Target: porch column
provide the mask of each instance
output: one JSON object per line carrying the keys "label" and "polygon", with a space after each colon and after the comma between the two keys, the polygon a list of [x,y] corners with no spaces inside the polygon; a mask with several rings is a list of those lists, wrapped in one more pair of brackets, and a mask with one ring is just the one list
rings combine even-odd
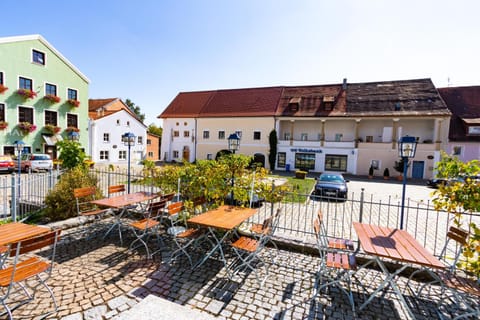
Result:
{"label": "porch column", "polygon": [[321,120],[321,144],[322,148],[324,146],[325,136],[325,120]]}
{"label": "porch column", "polygon": [[359,124],[361,120],[362,119],[355,119],[355,127],[354,131],[355,133],[354,134],[355,148],[358,148],[358,142],[359,138],[358,134]]}
{"label": "porch column", "polygon": [[435,119],[434,128],[434,137],[433,141],[435,142],[435,150],[438,151],[439,151],[441,146],[442,140],[441,142],[442,132],[442,127],[443,119]]}
{"label": "porch column", "polygon": [[294,127],[295,120],[290,120],[291,127],[290,128],[290,146],[294,145],[293,144],[293,141]]}
{"label": "porch column", "polygon": [[399,119],[398,118],[394,118],[393,120],[392,131],[392,148],[394,151],[397,147],[396,145],[397,141],[397,137],[398,133],[397,134],[398,128],[398,123]]}

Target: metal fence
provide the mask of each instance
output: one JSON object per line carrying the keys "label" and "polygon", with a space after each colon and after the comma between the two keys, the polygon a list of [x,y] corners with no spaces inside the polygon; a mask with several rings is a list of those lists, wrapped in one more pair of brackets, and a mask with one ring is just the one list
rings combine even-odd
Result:
{"label": "metal fence", "polygon": [[[286,193],[282,202],[273,204],[264,203],[250,222],[262,223],[265,218],[271,215],[274,210],[281,209],[281,216],[276,236],[301,244],[311,244],[315,241],[312,224],[317,212],[321,209],[328,235],[334,237],[356,239],[356,234],[351,223],[357,221],[395,228],[399,227],[401,203],[390,198],[385,201],[374,199],[373,195],[366,200],[363,190],[359,194],[350,193],[347,201],[338,202],[333,199],[319,198],[308,193],[301,195],[303,201],[294,203],[291,199],[295,196],[298,200],[299,194]],[[18,175],[14,174],[1,177],[0,182],[1,199],[0,201],[2,217],[10,217],[13,210],[16,206],[17,219],[22,219],[34,208],[41,208],[46,195],[50,189],[54,187],[61,172],[57,171],[25,175],[21,175],[20,192],[18,190]],[[404,207],[404,228],[414,236],[420,243],[434,254],[438,256],[445,243],[447,231],[453,218],[451,214],[443,211],[436,211],[431,202],[421,203],[407,200]],[[127,170],[105,170],[91,170],[98,180],[97,185],[106,196],[109,185],[128,184]],[[158,188],[150,184],[137,183],[144,180],[143,171],[138,169],[131,172],[131,192],[143,191],[158,192]],[[473,221],[480,226],[480,215],[476,213],[471,215],[464,215],[464,226]]]}

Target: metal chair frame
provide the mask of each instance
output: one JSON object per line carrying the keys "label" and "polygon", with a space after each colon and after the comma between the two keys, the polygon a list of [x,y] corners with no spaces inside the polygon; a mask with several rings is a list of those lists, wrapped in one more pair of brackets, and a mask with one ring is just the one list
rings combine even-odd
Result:
{"label": "metal chair frame", "polygon": [[[98,222],[103,219],[105,215],[109,214],[109,209],[100,209],[95,205],[90,202],[97,199],[96,194],[98,189],[94,186],[89,187],[85,187],[79,188],[74,189],[74,197],[75,197],[77,213],[79,217],[92,217]],[[84,227],[83,232],[86,233],[87,229],[87,223],[83,223]]]}

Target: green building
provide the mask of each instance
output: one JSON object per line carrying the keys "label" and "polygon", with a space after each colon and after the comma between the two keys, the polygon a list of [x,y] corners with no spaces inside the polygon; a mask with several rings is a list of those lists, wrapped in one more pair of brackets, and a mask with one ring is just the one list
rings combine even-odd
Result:
{"label": "green building", "polygon": [[78,139],[84,149],[88,150],[88,91],[89,79],[84,75],[59,52],[40,35],[29,35],[0,38],[0,154],[15,154],[15,141],[22,140],[25,144],[24,152],[33,153],[46,153],[51,155],[52,159],[57,158],[56,142],[63,139]]}

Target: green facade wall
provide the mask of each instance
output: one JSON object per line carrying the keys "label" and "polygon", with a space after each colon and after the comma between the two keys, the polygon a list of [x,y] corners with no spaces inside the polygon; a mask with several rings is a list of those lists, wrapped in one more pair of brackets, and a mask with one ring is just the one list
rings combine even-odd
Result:
{"label": "green facade wall", "polygon": [[[72,66],[60,56],[56,54],[56,50],[40,39],[21,41],[4,42],[0,40],[0,70],[3,74],[4,86],[8,87],[7,91],[0,95],[0,102],[6,105],[6,120],[8,127],[0,132],[0,154],[4,153],[5,147],[13,146],[14,142],[18,140],[24,141],[26,146],[31,147],[32,152],[43,153],[45,141],[41,135],[45,133],[44,126],[44,110],[57,111],[57,124],[61,129],[60,134],[64,140],[68,138],[65,128],[67,127],[67,113],[78,114],[78,125],[80,137],[79,141],[84,149],[88,151],[88,80]],[[34,107],[34,124],[38,127],[35,131],[25,135],[17,128],[18,121],[18,106]],[[19,87],[19,77],[25,77],[33,80],[33,90],[38,94],[35,98],[27,100],[15,93]],[[57,94],[62,100],[57,103],[53,103],[44,99],[46,82],[57,86]],[[80,103],[79,107],[73,107],[67,103],[67,88],[77,89],[77,99]],[[32,50],[37,50],[45,54],[45,66],[32,62]]]}

